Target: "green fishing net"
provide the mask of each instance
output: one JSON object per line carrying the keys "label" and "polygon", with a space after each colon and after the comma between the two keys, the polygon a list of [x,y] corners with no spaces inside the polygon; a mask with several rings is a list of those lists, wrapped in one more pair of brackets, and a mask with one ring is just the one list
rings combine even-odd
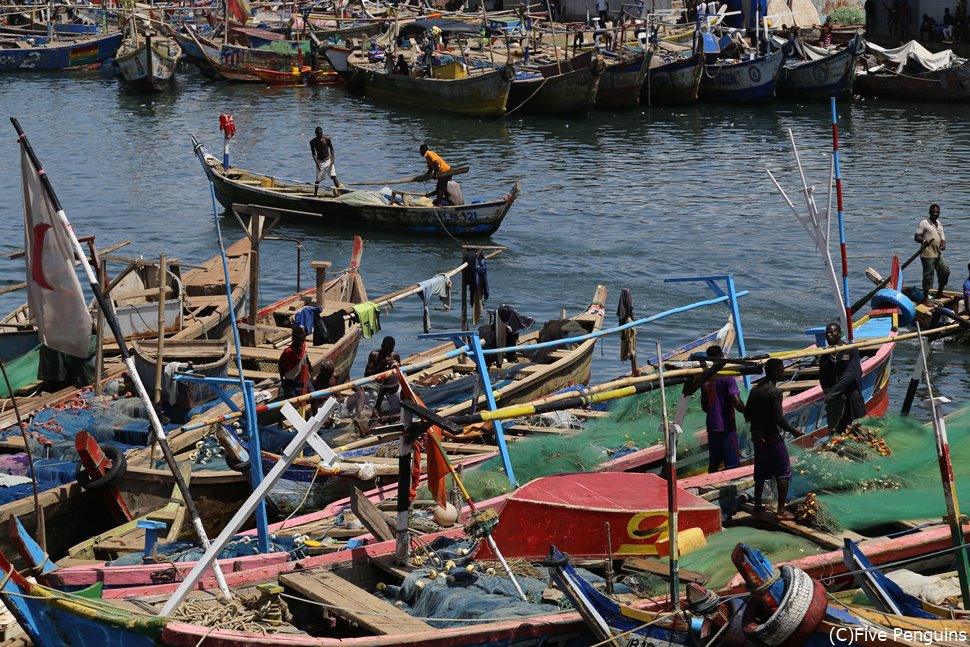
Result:
{"label": "green fishing net", "polygon": [[[15,393],[19,390],[30,385],[38,380],[38,370],[40,351],[40,345],[24,355],[9,362],[4,366],[11,386]],[[11,397],[4,380],[0,379],[0,397]]]}
{"label": "green fishing net", "polygon": [[[521,485],[540,477],[575,472],[590,472],[606,461],[634,451],[663,443],[661,396],[657,391],[621,399],[612,403],[609,418],[593,418],[588,421],[584,430],[559,433],[535,433],[509,442],[509,453],[516,479]],[[682,475],[707,471],[707,451],[699,449],[696,432],[704,428],[706,416],[701,409],[699,393],[687,399],[687,408],[678,445],[678,472]],[[496,457],[465,473],[464,482],[474,501],[481,500],[509,492],[511,488],[500,457]],[[667,388],[668,414],[672,423],[681,394],[680,388]],[[503,423],[509,427],[514,421]]]}
{"label": "green fishing net", "polygon": [[[745,543],[757,547],[773,563],[781,563],[824,552],[809,540],[786,533],[741,526],[727,528],[706,538],[706,545],[680,557],[679,568],[702,574],[710,579],[703,585],[713,590],[718,590],[726,586],[738,572],[731,559],[731,554],[738,543]],[[661,595],[668,590],[668,581],[661,576],[645,573],[634,576],[633,588],[637,593],[652,596]]]}
{"label": "green fishing net", "polygon": [[[891,453],[883,456],[879,447],[869,443],[846,440],[832,447],[830,442],[823,451],[790,447],[793,469],[790,497],[796,498],[812,492],[817,493],[818,506],[841,527],[859,531],[899,520],[941,519],[946,513],[940,470],[932,427],[911,418],[888,417],[865,421],[866,426],[877,434]],[[957,493],[964,502],[970,501],[970,410],[964,410],[951,415],[945,420]]]}

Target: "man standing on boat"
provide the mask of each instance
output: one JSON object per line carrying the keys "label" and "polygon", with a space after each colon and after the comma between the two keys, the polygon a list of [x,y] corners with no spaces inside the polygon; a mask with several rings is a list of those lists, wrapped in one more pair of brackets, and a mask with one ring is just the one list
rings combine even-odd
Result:
{"label": "man standing on boat", "polygon": [[[744,414],[745,408],[739,394],[737,381],[734,377],[721,376],[705,381],[701,388],[701,404],[703,411],[707,414],[706,425],[708,436],[709,458],[709,474],[719,470],[722,462],[726,470],[740,466],[735,410]],[[723,349],[718,345],[713,345],[707,348],[707,356],[711,358],[723,358]]]}
{"label": "man standing on boat", "polygon": [[310,386],[310,366],[307,354],[306,338],[307,334],[301,325],[293,325],[291,336],[291,344],[283,350],[278,362],[278,366],[281,382],[281,388],[284,398],[288,399],[300,395],[307,393]]}
{"label": "man standing on boat", "polygon": [[317,196],[320,182],[328,176],[332,179],[334,186],[338,188],[341,186],[335,174],[335,161],[334,149],[330,138],[324,135],[322,127],[315,128],[315,137],[310,140],[310,148],[316,168],[316,178],[315,183],[314,196]]}
{"label": "man standing on boat", "polygon": [[790,480],[792,473],[788,452],[781,431],[788,431],[797,437],[803,434],[786,421],[783,411],[783,395],[776,385],[784,376],[784,366],[781,360],[772,357],[765,364],[765,380],[756,384],[751,390],[745,410],[745,415],[750,424],[751,435],[754,446],[754,469],[755,491],[754,509],[755,515],[764,511],[762,500],[765,482],[770,479],[776,480],[778,497],[776,514],[779,520],[793,520],[793,515],[785,510]]}
{"label": "man standing on boat", "polygon": [[436,178],[437,182],[435,192],[435,206],[440,206],[446,194],[449,176],[445,174],[452,169],[439,155],[429,149],[426,144],[422,144],[419,149],[420,154],[426,159],[428,171],[432,178]]}
{"label": "man standing on boat", "polygon": [[923,276],[922,277],[923,305],[930,306],[930,294],[933,284],[933,275],[935,271],[938,280],[938,287],[936,298],[942,298],[945,286],[948,280],[950,272],[942,253],[946,248],[946,241],[943,226],[939,221],[940,213],[940,207],[937,203],[929,206],[929,217],[921,221],[913,239],[922,245],[921,258]]}
{"label": "man standing on boat", "polygon": [[963,285],[964,311],[964,316],[970,316],[970,263],[968,263],[968,277],[965,281]]}
{"label": "man standing on boat", "polygon": [[[853,348],[822,356],[819,360],[819,382],[826,395],[825,399],[828,427],[831,434],[843,433],[853,421],[865,417],[866,413],[864,399],[862,393],[862,372],[860,352],[856,349]],[[833,347],[844,344],[840,324],[833,322],[826,326],[825,335],[828,346]]]}

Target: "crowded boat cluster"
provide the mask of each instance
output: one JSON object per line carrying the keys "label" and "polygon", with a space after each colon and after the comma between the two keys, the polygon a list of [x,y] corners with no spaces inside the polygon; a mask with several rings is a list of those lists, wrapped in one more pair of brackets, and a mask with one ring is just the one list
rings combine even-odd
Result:
{"label": "crowded boat cluster", "polygon": [[949,50],[930,52],[915,40],[890,49],[864,39],[862,27],[843,27],[821,17],[810,0],[754,2],[750,7],[701,2],[660,11],[641,2],[611,7],[609,0],[597,0],[594,17],[587,2],[585,17],[558,1],[488,11],[484,5],[437,8],[424,4],[335,2],[270,6],[254,11],[246,0],[230,0],[219,6],[152,3],[120,5],[4,3],[0,43],[0,71],[77,69],[104,66],[134,92],[160,92],[169,87],[181,60],[192,64],[209,79],[293,87],[340,84],[386,103],[479,117],[496,117],[519,112],[547,115],[581,115],[596,109],[617,109],[705,101],[749,103],[778,99],[817,100],[855,95],[922,101],[965,101],[970,95],[965,87],[970,64]]}
{"label": "crowded boat cluster", "polygon": [[[970,409],[943,415],[933,389],[928,345],[966,343],[970,329],[970,280],[953,291],[940,206],[933,204],[914,233],[911,253],[865,271],[873,289],[850,300],[836,103],[855,94],[926,101],[967,99],[967,61],[911,43],[888,50],[821,19],[810,2],[776,0],[735,11],[711,1],[659,12],[597,0],[594,15],[574,16],[565,1],[515,8],[324,3],[256,8],[241,0],[217,5],[4,4],[0,70],[33,71],[102,67],[120,76],[127,92],[166,92],[186,59],[211,80],[289,87],[342,84],[385,105],[497,118],[518,112],[560,116],[704,100],[746,103],[786,98],[832,102],[831,176],[810,186],[791,130],[788,138],[801,182],[792,196],[770,170],[768,176],[817,249],[833,306],[803,349],[749,351],[742,326],[743,301],[732,274],[668,278],[709,288],[710,298],[649,314],[639,311],[631,289],[590,285],[585,307],[542,321],[490,299],[490,271],[507,250],[489,240],[515,205],[522,184],[484,200],[466,200],[457,179],[470,170],[428,144],[414,145],[424,173],[390,180],[352,182],[337,170],[333,142],[319,127],[309,145],[316,181],[288,180],[230,164],[234,117],[221,114],[222,159],[193,136],[193,152],[212,191],[216,243],[207,262],[126,257],[77,235],[26,129],[14,118],[23,187],[24,249],[6,255],[24,268],[25,303],[0,319],[0,601],[0,637],[10,645],[566,645],[587,646],[966,645],[970,640],[970,575],[959,489],[970,475]],[[353,232],[346,269],[315,259],[311,286],[261,307],[260,250],[281,218]],[[455,262],[431,276],[407,276],[377,293],[362,272],[363,234],[454,240]],[[637,329],[691,311],[711,313],[711,323],[671,348],[637,341]],[[889,388],[895,350],[910,340],[920,356],[900,412],[891,409]],[[380,330],[403,299],[421,305],[422,322],[412,349]],[[617,375],[592,375],[596,345],[609,336],[620,341]],[[918,394],[927,394],[928,423],[910,418]],[[380,340],[358,373],[361,340]],[[921,281],[905,283],[902,272],[919,261]],[[408,185],[434,181],[431,192],[406,191]]]}

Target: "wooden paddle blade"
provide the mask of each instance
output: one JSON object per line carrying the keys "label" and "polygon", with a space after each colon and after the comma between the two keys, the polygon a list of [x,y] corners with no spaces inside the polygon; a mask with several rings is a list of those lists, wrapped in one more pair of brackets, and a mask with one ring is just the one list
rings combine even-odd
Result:
{"label": "wooden paddle blade", "polygon": [[[361,186],[394,185],[429,181],[433,179],[430,173],[423,174],[394,180],[377,181],[355,182],[347,183],[347,186]],[[454,167],[445,173],[441,173],[439,177],[448,178],[452,176],[466,173],[470,170],[468,166]]]}

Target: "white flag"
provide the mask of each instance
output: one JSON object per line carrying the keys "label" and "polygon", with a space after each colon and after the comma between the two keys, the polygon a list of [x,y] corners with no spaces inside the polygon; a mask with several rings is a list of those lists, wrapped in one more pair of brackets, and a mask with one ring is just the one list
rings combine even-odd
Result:
{"label": "white flag", "polygon": [[91,318],[86,306],[80,284],[74,269],[74,254],[69,232],[62,223],[24,147],[22,146],[22,175],[24,210],[26,265],[29,311],[37,328],[40,341],[48,347],[74,356],[85,357],[89,355],[91,336]]}

